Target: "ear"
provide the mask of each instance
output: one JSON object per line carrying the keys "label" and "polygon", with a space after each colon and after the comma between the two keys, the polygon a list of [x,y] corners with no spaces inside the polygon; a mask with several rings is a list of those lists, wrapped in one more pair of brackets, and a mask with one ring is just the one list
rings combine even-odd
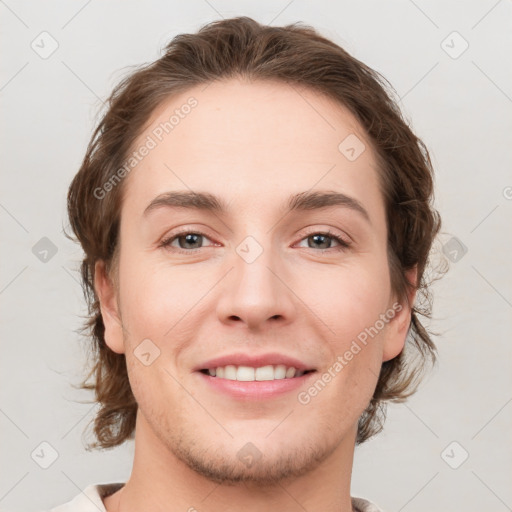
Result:
{"label": "ear", "polygon": [[406,272],[406,277],[409,282],[415,286],[410,290],[407,295],[408,303],[405,298],[401,302],[395,301],[390,308],[390,311],[395,311],[394,315],[387,325],[387,331],[383,349],[383,362],[390,360],[399,355],[404,347],[411,321],[412,308],[416,297],[417,277],[417,268],[416,266]]}
{"label": "ear", "polygon": [[111,278],[107,274],[104,261],[100,260],[95,263],[95,271],[94,284],[96,293],[100,302],[101,313],[105,329],[105,341],[108,347],[115,352],[120,354],[125,353],[122,323],[118,308],[117,291],[115,286]]}

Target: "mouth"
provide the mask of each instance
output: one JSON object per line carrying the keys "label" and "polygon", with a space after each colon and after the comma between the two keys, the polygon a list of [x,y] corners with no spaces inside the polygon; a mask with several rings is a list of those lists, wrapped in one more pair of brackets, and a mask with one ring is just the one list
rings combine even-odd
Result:
{"label": "mouth", "polygon": [[258,354],[238,353],[227,354],[208,360],[204,361],[193,368],[193,372],[200,377],[201,386],[216,394],[222,394],[236,400],[254,400],[258,401],[276,398],[289,394],[301,387],[306,385],[313,374],[318,372],[311,364],[290,355],[275,352],[273,353]]}
{"label": "mouth", "polygon": [[299,378],[316,370],[312,369],[298,369],[292,366],[281,365],[268,365],[256,367],[239,365],[227,365],[201,369],[200,372],[216,379],[228,380],[244,382],[264,381],[285,380]]}

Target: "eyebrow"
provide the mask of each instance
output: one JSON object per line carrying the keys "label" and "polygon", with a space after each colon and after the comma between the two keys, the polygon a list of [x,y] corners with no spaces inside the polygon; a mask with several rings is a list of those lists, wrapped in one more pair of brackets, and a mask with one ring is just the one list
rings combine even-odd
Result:
{"label": "eyebrow", "polygon": [[[147,216],[152,211],[161,207],[194,209],[223,214],[227,213],[228,209],[228,205],[219,197],[207,192],[179,191],[170,191],[162,194],[153,199],[144,211],[143,216]],[[370,222],[370,218],[368,212],[358,200],[343,193],[331,191],[307,191],[290,196],[287,203],[287,212],[321,209],[336,206],[346,207],[362,215],[366,221]]]}

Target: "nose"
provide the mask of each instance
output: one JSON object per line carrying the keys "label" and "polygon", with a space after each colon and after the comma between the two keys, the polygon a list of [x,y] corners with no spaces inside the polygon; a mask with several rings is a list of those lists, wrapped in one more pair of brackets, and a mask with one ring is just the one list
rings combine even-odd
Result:
{"label": "nose", "polygon": [[[243,323],[249,329],[257,331],[265,329],[272,325],[285,325],[293,321],[296,314],[297,304],[297,298],[294,294],[290,274],[284,267],[284,263],[278,252],[265,248],[254,261],[243,252],[243,248],[239,247],[230,260],[230,267],[234,267],[226,276],[222,283],[219,294],[220,298],[217,304],[217,314],[220,321],[225,324]],[[249,253],[256,250],[255,246],[251,246]]]}

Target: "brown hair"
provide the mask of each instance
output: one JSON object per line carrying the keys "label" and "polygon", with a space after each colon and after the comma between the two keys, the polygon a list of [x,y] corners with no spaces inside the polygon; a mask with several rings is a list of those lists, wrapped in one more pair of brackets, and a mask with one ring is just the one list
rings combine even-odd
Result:
{"label": "brown hair", "polygon": [[[383,363],[374,395],[359,421],[357,442],[361,443],[381,430],[385,416],[385,401],[402,401],[416,390],[419,375],[428,362],[435,363],[435,347],[427,330],[418,319],[418,313],[429,318],[431,311],[431,298],[425,272],[432,244],[441,224],[439,214],[433,207],[433,170],[428,152],[422,141],[413,134],[392,97],[391,86],[381,75],[353,57],[333,42],[321,36],[311,27],[298,23],[282,27],[263,26],[247,16],[209,23],[194,34],[179,34],[167,45],[163,56],[126,76],[114,89],[108,100],[108,107],[92,136],[80,169],[70,185],[68,196],[68,212],[71,226],[85,253],[81,266],[83,288],[89,311],[84,327],[93,342],[90,348],[92,367],[80,387],[94,390],[99,409],[94,419],[94,433],[97,441],[91,448],[111,448],[133,437],[137,405],[129,383],[124,354],[114,353],[105,343],[104,326],[94,285],[94,267],[98,260],[104,261],[109,274],[115,274],[123,183],[113,187],[100,200],[96,192],[119,173],[134,143],[157,106],[172,95],[197,85],[234,77],[274,80],[301,85],[324,94],[345,106],[363,126],[377,156],[386,207],[388,234],[388,255],[392,290],[403,301],[410,286],[419,289],[422,299],[414,304],[405,348],[397,357]],[[405,272],[416,265],[418,272],[417,283],[408,283]]]}

